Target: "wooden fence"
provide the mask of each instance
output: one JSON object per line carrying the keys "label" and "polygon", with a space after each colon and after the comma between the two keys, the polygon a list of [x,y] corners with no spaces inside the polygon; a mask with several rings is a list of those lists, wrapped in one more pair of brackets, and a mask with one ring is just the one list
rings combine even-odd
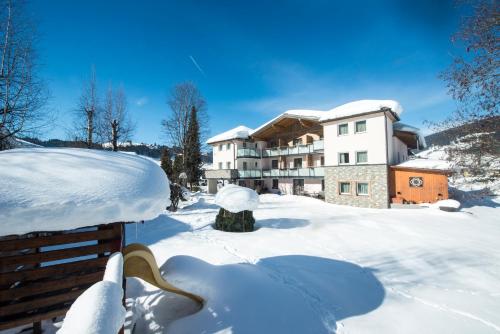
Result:
{"label": "wooden fence", "polygon": [[41,332],[41,320],[54,318],[65,314],[75,299],[94,283],[102,280],[106,263],[110,254],[123,249],[124,223],[114,223],[114,224],[83,228],[69,231],[32,233],[19,236],[0,237],[0,330],[33,323],[33,329],[34,333]]}

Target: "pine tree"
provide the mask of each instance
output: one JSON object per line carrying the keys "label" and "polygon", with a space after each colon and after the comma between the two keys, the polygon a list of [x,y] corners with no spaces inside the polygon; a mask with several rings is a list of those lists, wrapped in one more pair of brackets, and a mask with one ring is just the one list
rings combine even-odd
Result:
{"label": "pine tree", "polygon": [[202,175],[201,164],[202,166],[201,153],[200,136],[200,132],[199,125],[197,117],[197,111],[194,105],[191,109],[187,135],[186,156],[184,160],[185,162],[185,169],[190,187],[192,191],[193,185],[198,183],[199,180]]}
{"label": "pine tree", "polygon": [[162,150],[161,161],[161,167],[165,172],[169,180],[173,182],[173,168],[172,161],[170,157],[170,152],[168,148],[166,148]]}
{"label": "pine tree", "polygon": [[172,171],[172,182],[176,182],[175,183],[179,182],[179,175],[183,172],[184,168],[182,155],[176,155],[174,161]]}

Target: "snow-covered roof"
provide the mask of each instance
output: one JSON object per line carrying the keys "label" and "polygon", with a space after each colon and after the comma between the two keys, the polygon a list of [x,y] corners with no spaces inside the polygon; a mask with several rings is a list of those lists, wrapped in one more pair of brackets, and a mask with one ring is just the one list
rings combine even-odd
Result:
{"label": "snow-covered roof", "polygon": [[450,163],[446,161],[442,160],[430,159],[424,159],[418,158],[420,159],[411,159],[397,165],[395,167],[410,168],[421,169],[438,170],[442,170],[447,171],[453,169]]}
{"label": "snow-covered roof", "polygon": [[124,221],[136,221],[156,218],[169,204],[169,185],[167,177],[161,168],[151,160],[139,156],[114,152],[83,149],[27,148],[9,150],[0,152],[0,218],[0,236],[40,231],[66,230],[88,226]]}
{"label": "snow-covered roof", "polygon": [[421,133],[420,129],[401,122],[396,122],[394,123],[393,124],[393,130],[408,132],[417,135],[419,143],[420,146],[424,148],[427,147],[425,136]]}
{"label": "snow-covered roof", "polygon": [[253,130],[245,126],[241,125],[237,127],[217,135],[208,139],[206,143],[209,144],[224,141],[235,139],[245,139],[249,137],[250,132],[254,131]]}
{"label": "snow-covered roof", "polygon": [[251,211],[255,210],[258,206],[259,202],[259,197],[257,193],[253,190],[248,188],[239,186],[233,184],[229,184],[219,189],[216,195],[215,203],[226,210],[231,212],[236,213],[247,210]]}
{"label": "snow-covered roof", "polygon": [[296,118],[312,120],[319,121],[320,117],[325,113],[324,111],[300,109],[294,110],[288,110],[284,112],[267,122],[260,126],[256,129],[251,132],[250,135],[253,135],[258,132],[272,124],[284,118]]}
{"label": "snow-covered roof", "polygon": [[388,108],[398,116],[403,112],[403,108],[399,102],[392,100],[359,100],[344,104],[323,113],[320,119],[321,122],[352,116],[354,116],[371,112],[379,111],[383,109]]}

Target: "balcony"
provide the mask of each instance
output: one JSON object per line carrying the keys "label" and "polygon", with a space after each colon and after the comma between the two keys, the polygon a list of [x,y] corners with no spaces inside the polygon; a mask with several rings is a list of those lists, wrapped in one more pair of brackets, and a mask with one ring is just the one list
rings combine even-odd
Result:
{"label": "balcony", "polygon": [[284,147],[263,149],[262,152],[262,157],[273,157],[278,156],[297,155],[301,155],[314,153],[322,151],[324,148],[324,140],[317,140],[310,144],[303,145],[289,146]]}
{"label": "balcony", "polygon": [[238,176],[240,179],[249,178],[261,178],[262,172],[261,174],[261,170],[238,170]]}
{"label": "balcony", "polygon": [[308,177],[324,177],[324,167],[311,167],[309,168],[302,168],[282,169],[278,169],[262,170],[262,177],[266,178],[273,178]]}
{"label": "balcony", "polygon": [[241,148],[237,150],[237,158],[260,158],[260,150],[253,148]]}

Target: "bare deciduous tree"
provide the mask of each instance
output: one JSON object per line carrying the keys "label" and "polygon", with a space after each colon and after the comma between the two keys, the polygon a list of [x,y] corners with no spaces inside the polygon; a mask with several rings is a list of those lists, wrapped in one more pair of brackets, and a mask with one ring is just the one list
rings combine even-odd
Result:
{"label": "bare deciduous tree", "polygon": [[135,128],[135,127],[130,118],[128,112],[128,106],[125,93],[122,88],[114,92],[110,85],[106,94],[103,111],[100,122],[100,134],[104,142],[110,142],[112,145],[113,151],[117,151],[119,141],[124,141],[129,140]]}
{"label": "bare deciduous tree", "polygon": [[0,5],[0,112],[0,149],[7,148],[14,136],[32,132],[46,125],[48,114],[42,109],[48,98],[48,92],[42,80],[38,77],[37,68],[35,46],[36,32],[31,19],[26,14],[22,2],[13,0],[1,0]]}
{"label": "bare deciduous tree", "polygon": [[450,160],[475,175],[481,174],[499,159],[500,147],[495,137],[499,130],[499,107],[500,97],[498,68],[500,64],[500,40],[498,36],[498,28],[500,24],[500,10],[498,1],[492,0],[482,0],[473,2],[464,2],[472,5],[473,15],[464,18],[459,31],[452,38],[453,42],[458,42],[459,47],[465,47],[463,55],[456,56],[451,66],[439,76],[446,82],[449,93],[457,102],[458,108],[451,116],[439,123],[431,123],[436,130],[445,131],[453,143],[448,150]]}
{"label": "bare deciduous tree", "polygon": [[75,137],[86,142],[88,148],[92,148],[94,143],[94,135],[98,133],[97,122],[100,110],[98,96],[96,75],[94,67],[92,67],[90,79],[85,82],[82,88],[82,94],[81,94],[77,109],[75,111],[73,128],[74,126]]}
{"label": "bare deciduous tree", "polygon": [[162,121],[162,124],[172,146],[179,147],[182,151],[184,158],[186,153],[187,138],[191,109],[196,107],[200,131],[200,141],[203,142],[208,132],[208,115],[206,112],[206,102],[197,87],[191,82],[184,82],[175,86],[171,92],[168,101],[171,112],[168,119]]}

